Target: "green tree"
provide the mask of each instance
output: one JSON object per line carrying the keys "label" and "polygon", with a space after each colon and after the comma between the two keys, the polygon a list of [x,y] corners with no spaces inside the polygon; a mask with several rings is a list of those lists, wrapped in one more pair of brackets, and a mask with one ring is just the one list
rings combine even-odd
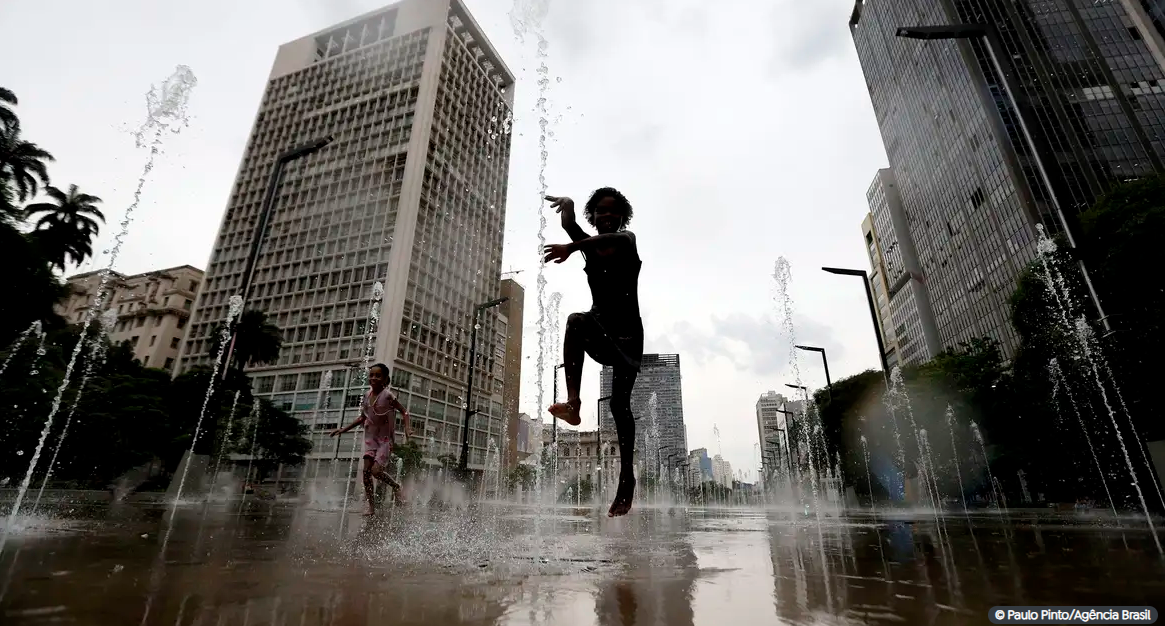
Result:
{"label": "green tree", "polygon": [[0,220],[0,266],[5,268],[6,276],[4,297],[0,298],[0,346],[6,347],[33,322],[40,320],[48,329],[58,329],[64,327],[64,320],[55,312],[54,307],[68,292],[67,288],[58,280],[36,247],[14,227]]}
{"label": "green tree", "polygon": [[[236,325],[234,350],[232,356],[232,368],[241,369],[245,366],[253,366],[273,363],[278,360],[282,342],[282,334],[279,328],[271,322],[265,312],[258,310],[248,310],[243,312]],[[225,346],[229,351],[230,341],[230,334],[226,332],[224,342],[223,324],[215,324],[211,330],[211,340],[210,354],[216,354]]]}
{"label": "green tree", "polygon": [[408,477],[423,471],[425,468],[423,453],[419,446],[415,440],[410,439],[400,445],[394,446],[392,450],[393,455],[401,460],[401,473],[402,477]]}
{"label": "green tree", "polygon": [[1165,424],[1156,418],[1156,391],[1159,356],[1165,348],[1165,275],[1159,267],[1161,241],[1165,240],[1165,176],[1160,175],[1117,186],[1080,216],[1080,251],[1115,332],[1104,344],[1134,420],[1149,439],[1165,439]]}
{"label": "green tree", "polygon": [[15,206],[15,202],[24,202],[35,196],[40,185],[49,185],[49,179],[46,163],[53,161],[52,155],[35,144],[22,139],[19,125],[0,131],[0,186],[5,192],[0,198],[0,216],[8,220],[19,219],[20,215]]}
{"label": "green tree", "polygon": [[99,232],[100,222],[104,222],[104,216],[95,206],[101,202],[101,198],[80,192],[76,185],[71,185],[66,193],[51,185],[46,188],[46,193],[52,201],[26,205],[25,212],[30,219],[40,215],[35,224],[35,229],[29,235],[42,252],[43,256],[54,266],[63,271],[68,261],[78,265],[92,255],[92,240]]}
{"label": "green tree", "polygon": [[15,94],[6,88],[0,87],[0,124],[3,128],[1,129],[4,133],[19,128],[19,119],[11,107],[18,104],[18,100]]}
{"label": "green tree", "polygon": [[260,418],[256,434],[256,440],[259,457],[273,465],[297,465],[302,463],[313,445],[307,437],[308,429],[305,424],[265,399],[260,399]]}
{"label": "green tree", "polygon": [[511,492],[515,491],[519,485],[526,491],[534,489],[536,485],[537,473],[533,466],[520,464],[512,468],[507,472],[506,479],[508,487]]}

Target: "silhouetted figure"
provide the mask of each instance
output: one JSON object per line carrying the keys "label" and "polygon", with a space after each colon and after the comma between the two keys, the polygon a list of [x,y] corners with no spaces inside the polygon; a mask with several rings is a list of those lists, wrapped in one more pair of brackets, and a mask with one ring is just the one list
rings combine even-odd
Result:
{"label": "silhouetted figure", "polygon": [[610,408],[617,429],[621,463],[619,485],[608,516],[623,516],[630,510],[635,490],[633,459],[635,424],[630,405],[631,395],[641,363],[644,336],[638,301],[637,288],[641,264],[634,235],[625,229],[633,214],[632,207],[624,196],[614,188],[604,187],[595,191],[585,205],[584,213],[587,220],[599,233],[590,237],[576,222],[573,199],[565,197],[546,196],[560,215],[562,226],[571,238],[573,243],[547,245],[544,249],[544,262],[562,263],[575,251],[583,253],[593,303],[590,311],[571,314],[567,320],[564,341],[564,365],[568,397],[566,402],[552,405],[549,410],[554,417],[576,426],[580,423],[580,388],[584,354],[614,370]]}

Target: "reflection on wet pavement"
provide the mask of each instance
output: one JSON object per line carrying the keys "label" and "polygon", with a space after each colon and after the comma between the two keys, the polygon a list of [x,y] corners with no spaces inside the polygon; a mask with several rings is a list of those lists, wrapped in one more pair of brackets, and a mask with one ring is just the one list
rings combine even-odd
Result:
{"label": "reflection on wet pavement", "polygon": [[241,516],[233,505],[190,506],[179,511],[163,555],[160,546],[167,526],[165,507],[140,505],[60,511],[13,540],[0,560],[3,624],[198,624],[202,625],[511,624],[837,624],[880,623],[981,624],[992,605],[1101,604],[1143,605],[1165,596],[1163,568],[1146,530],[1103,528],[1066,518],[962,516],[887,519],[870,516],[817,520],[783,512],[644,508],[619,521],[583,509],[541,514],[509,505],[465,511],[402,510],[368,521],[350,514],[342,534],[340,512],[265,505],[252,506]]}

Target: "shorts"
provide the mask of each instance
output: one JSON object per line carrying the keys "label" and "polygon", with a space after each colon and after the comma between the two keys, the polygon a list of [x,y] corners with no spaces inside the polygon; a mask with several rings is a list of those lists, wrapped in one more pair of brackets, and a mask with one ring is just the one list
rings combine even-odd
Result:
{"label": "shorts", "polygon": [[387,463],[392,447],[392,441],[391,437],[366,437],[364,443],[364,450],[363,457],[371,459],[378,465],[382,467],[387,467]]}
{"label": "shorts", "polygon": [[637,372],[640,368],[643,353],[644,341],[642,331],[631,331],[626,337],[608,330],[593,311],[579,313],[583,327],[584,343],[584,350],[596,362],[614,367],[627,367]]}

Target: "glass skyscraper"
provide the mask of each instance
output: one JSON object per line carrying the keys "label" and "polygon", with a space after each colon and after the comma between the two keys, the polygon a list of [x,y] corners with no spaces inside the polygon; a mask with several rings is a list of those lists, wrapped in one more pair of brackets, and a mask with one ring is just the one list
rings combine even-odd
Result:
{"label": "glass skyscraper", "polygon": [[[998,338],[1010,354],[1019,341],[1008,320],[1008,301],[1020,271],[1035,255],[1035,226],[1042,223],[1052,232],[1062,229],[1054,206],[1060,206],[1068,221],[1116,183],[1160,171],[1165,144],[1165,58],[1162,54],[1161,0],[858,0],[849,23],[892,169],[896,177],[907,222],[933,308],[939,338],[944,348],[984,334]],[[1027,124],[1051,184],[1045,185],[982,39],[921,41],[896,37],[898,27],[988,22],[998,31],[999,55],[1014,67],[1015,96],[1025,107]]]}
{"label": "glass skyscraper", "polygon": [[[474,307],[498,297],[510,140],[506,122],[512,108],[514,78],[459,0],[405,0],[280,46],[195,305],[180,368],[212,362],[210,330],[226,318],[229,298],[239,291],[265,188],[278,153],[318,137],[333,136],[330,146],[288,165],[274,200],[274,211],[254,273],[249,308],[264,310],[284,334],[278,363],[249,369],[255,392],[310,424],[314,446],[307,465],[355,450],[352,433],[336,444],[326,431],[354,418],[363,384],[362,366],[365,355],[392,366],[392,386],[413,416],[413,431],[430,459],[459,454]],[[497,451],[504,450],[505,425],[501,408],[506,330],[496,308],[483,314],[477,338],[470,467],[482,467],[491,438]],[[372,293],[377,282],[383,284],[383,299],[376,304]],[[369,332],[372,317],[380,318],[375,334]]]}

